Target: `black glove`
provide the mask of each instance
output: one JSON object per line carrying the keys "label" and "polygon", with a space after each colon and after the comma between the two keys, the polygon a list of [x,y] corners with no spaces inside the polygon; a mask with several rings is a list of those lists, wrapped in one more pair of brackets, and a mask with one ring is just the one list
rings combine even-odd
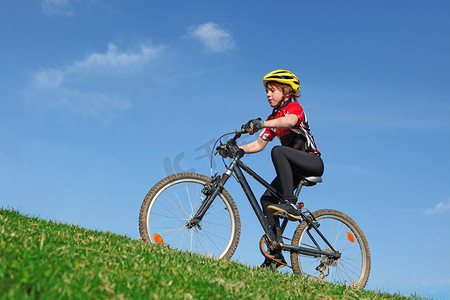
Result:
{"label": "black glove", "polygon": [[224,158],[231,157],[231,155],[227,149],[226,145],[225,145],[221,143],[220,142],[220,147],[219,145],[216,149],[220,155]]}
{"label": "black glove", "polygon": [[243,124],[242,129],[244,129],[251,134],[253,134],[263,128],[264,128],[264,122],[260,119],[262,118],[256,118],[258,119],[253,119],[249,121],[244,125]]}

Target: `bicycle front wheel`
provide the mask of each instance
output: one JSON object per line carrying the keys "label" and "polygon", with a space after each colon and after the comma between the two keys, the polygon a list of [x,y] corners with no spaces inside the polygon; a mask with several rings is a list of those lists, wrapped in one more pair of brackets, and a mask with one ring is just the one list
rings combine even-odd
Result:
{"label": "bicycle front wheel", "polygon": [[235,251],[240,238],[240,218],[235,202],[225,189],[216,197],[200,223],[196,226],[189,226],[189,222],[206,196],[201,192],[203,188],[211,179],[203,175],[192,173],[179,173],[163,179],[152,188],[147,195],[142,205],[139,218],[139,227],[141,238],[147,242],[165,244],[177,249],[201,254],[206,256],[229,259]]}
{"label": "bicycle front wheel", "polygon": [[[309,256],[294,252],[291,252],[291,260],[294,273],[301,274],[306,277],[322,280],[329,282],[364,288],[369,278],[371,263],[371,257],[369,247],[366,239],[362,231],[355,221],[345,214],[335,210],[324,209],[317,211],[312,214],[319,224],[319,229],[335,250],[341,253],[341,257],[337,259],[324,255],[317,257]],[[292,245],[310,248],[327,252],[333,252],[330,248],[317,233],[303,220],[297,228],[293,237]]]}

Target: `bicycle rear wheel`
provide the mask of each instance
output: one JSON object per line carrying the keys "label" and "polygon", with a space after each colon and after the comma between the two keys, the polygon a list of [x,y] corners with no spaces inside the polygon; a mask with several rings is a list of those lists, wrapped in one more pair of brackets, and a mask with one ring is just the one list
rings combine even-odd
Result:
{"label": "bicycle rear wheel", "polygon": [[236,204],[228,192],[224,189],[214,201],[198,226],[188,226],[188,222],[193,216],[206,196],[200,191],[211,179],[203,175],[192,173],[179,173],[165,178],[156,184],[148,193],[142,204],[139,217],[139,228],[142,239],[148,242],[164,244],[183,251],[193,252],[212,257],[229,259],[235,251],[240,238],[240,218]]}
{"label": "bicycle rear wheel", "polygon": [[[369,278],[371,263],[371,257],[369,247],[366,239],[362,231],[355,221],[343,213],[335,210],[324,209],[311,213],[320,225],[319,229],[336,251],[341,253],[340,259],[333,259],[324,255],[320,257],[314,257],[301,254],[295,252],[291,252],[291,260],[294,273],[301,274],[306,277],[318,279],[334,283],[342,284],[364,288]],[[315,249],[331,253],[331,249],[320,237],[314,229],[309,230],[309,227],[306,221],[302,221],[297,228],[293,237],[292,245]],[[314,240],[317,242],[319,246],[315,245]]]}

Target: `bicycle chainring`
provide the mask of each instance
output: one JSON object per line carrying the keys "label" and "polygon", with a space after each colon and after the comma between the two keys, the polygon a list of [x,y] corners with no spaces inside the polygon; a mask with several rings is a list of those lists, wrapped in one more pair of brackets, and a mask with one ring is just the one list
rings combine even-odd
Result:
{"label": "bicycle chainring", "polygon": [[[267,238],[267,237],[265,234],[261,237],[259,245],[260,246],[260,250],[263,256],[273,261],[281,264],[287,267],[292,268],[291,266],[278,260],[272,255],[271,256],[270,251],[273,251],[274,249],[271,245]],[[267,252],[265,248],[265,247],[267,247]]]}
{"label": "bicycle chainring", "polygon": [[[270,244],[268,240],[266,235],[265,234],[261,237],[259,245],[260,246],[260,250],[263,256],[270,258],[271,257],[270,252],[270,250],[274,250],[273,249]],[[267,251],[266,252],[265,247],[267,247]]]}

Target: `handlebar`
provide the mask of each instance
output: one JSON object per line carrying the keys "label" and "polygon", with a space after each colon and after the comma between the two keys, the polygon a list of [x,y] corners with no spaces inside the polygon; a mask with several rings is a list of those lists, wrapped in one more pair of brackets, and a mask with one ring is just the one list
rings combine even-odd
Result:
{"label": "handlebar", "polygon": [[219,153],[220,153],[223,158],[228,157],[235,159],[240,159],[245,155],[245,151],[237,146],[236,141],[240,138],[242,134],[246,134],[250,132],[243,128],[248,128],[247,124],[242,126],[239,130],[233,132],[227,133],[218,138],[214,144],[214,146],[221,140],[222,137],[235,133],[234,137],[228,140],[226,144],[222,144],[220,141],[220,145],[216,148],[216,152],[214,154],[213,152],[214,147],[213,148],[211,154],[211,173],[212,175],[213,163],[213,157]]}
{"label": "handlebar", "polygon": [[242,134],[246,134],[248,132],[244,129],[240,129],[240,130],[235,131],[235,136],[227,142],[230,143],[231,140],[231,143],[235,144],[237,139],[241,137]]}
{"label": "handlebar", "polygon": [[241,129],[234,132],[235,133],[234,137],[229,140],[226,144],[222,144],[216,148],[217,152],[223,151],[227,154],[232,157],[239,156],[241,157],[244,156],[244,151],[237,146],[236,144],[236,140],[241,137],[242,134],[246,134],[248,132],[244,129]]}

